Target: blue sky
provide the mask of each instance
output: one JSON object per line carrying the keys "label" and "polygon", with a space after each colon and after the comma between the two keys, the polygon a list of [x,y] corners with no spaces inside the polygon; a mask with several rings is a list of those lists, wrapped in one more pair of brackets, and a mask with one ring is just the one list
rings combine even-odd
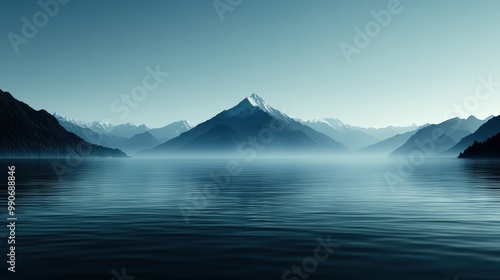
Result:
{"label": "blue sky", "polygon": [[[343,42],[354,46],[355,28],[363,29],[374,19],[371,11],[388,10],[389,0],[366,1],[244,0],[220,18],[212,1],[121,1],[73,0],[59,7],[59,11],[46,22],[26,44],[19,44],[17,54],[9,38],[10,32],[22,36],[23,16],[33,22],[33,15],[43,9],[36,1],[2,0],[0,12],[2,18],[0,48],[0,87],[34,107],[85,121],[110,120],[116,123],[131,122],[155,127],[186,118],[198,124],[255,92],[270,104],[294,117],[305,119],[333,117],[354,125],[375,126],[420,124],[442,121],[446,116],[475,114],[480,117],[499,114],[500,87],[487,98],[474,103],[474,91],[480,85],[479,76],[500,81],[499,1],[418,1],[402,0],[399,5],[400,11],[370,39],[370,43],[348,62],[340,47]],[[130,96],[133,89],[142,85],[148,67],[154,68],[170,73],[133,107],[121,101],[122,95]],[[469,101],[468,110],[456,109]],[[127,113],[116,109],[127,105]]]}

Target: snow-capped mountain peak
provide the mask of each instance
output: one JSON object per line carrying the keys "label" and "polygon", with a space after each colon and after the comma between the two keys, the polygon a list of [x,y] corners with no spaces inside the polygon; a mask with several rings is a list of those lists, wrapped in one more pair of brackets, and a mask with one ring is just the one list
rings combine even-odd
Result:
{"label": "snow-capped mountain peak", "polygon": [[313,124],[322,124],[337,130],[341,131],[346,129],[353,128],[352,126],[346,124],[340,120],[339,119],[329,118],[325,118],[321,119],[314,119],[307,121],[303,121],[301,120],[299,121],[307,125]]}
{"label": "snow-capped mountain peak", "polygon": [[193,128],[194,126],[194,125],[191,121],[187,120],[181,120],[183,121],[179,121],[184,124],[188,130]]}
{"label": "snow-capped mountain peak", "polygon": [[237,105],[229,110],[224,111],[224,116],[229,117],[235,117],[245,112],[249,114],[254,114],[255,110],[259,109],[276,118],[287,121],[291,120],[287,115],[274,108],[269,105],[260,97],[256,94],[254,92],[251,96],[247,97]]}
{"label": "snow-capped mountain peak", "polygon": [[250,96],[245,98],[253,105],[251,106],[264,107],[269,106],[264,102],[265,101],[256,94],[254,93]]}
{"label": "snow-capped mountain peak", "polygon": [[62,116],[54,112],[53,116],[59,121],[61,121],[73,124],[84,128],[88,128],[96,132],[104,134],[112,131],[115,127],[112,123],[103,121],[96,121],[89,123]]}
{"label": "snow-capped mountain peak", "polygon": [[346,124],[340,120],[335,118],[325,118],[324,121],[329,124],[332,128],[339,129],[339,130],[343,129],[347,127],[351,127],[351,126]]}

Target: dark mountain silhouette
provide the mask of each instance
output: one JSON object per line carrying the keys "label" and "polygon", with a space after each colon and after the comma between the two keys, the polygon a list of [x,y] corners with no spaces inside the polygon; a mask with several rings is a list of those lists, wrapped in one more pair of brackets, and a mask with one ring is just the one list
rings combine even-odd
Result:
{"label": "dark mountain silhouette", "polygon": [[0,90],[0,156],[5,157],[61,157],[78,155],[84,157],[127,157],[122,151],[91,144],[74,134],[64,129],[55,118],[44,110],[37,111],[33,109],[26,104],[15,99],[10,93]]}
{"label": "dark mountain silhouette", "polygon": [[494,136],[490,138],[483,142],[474,142],[474,144],[466,149],[463,153],[460,153],[459,158],[500,158],[500,132]]}
{"label": "dark mountain silhouette", "polygon": [[485,120],[480,120],[472,116],[466,119],[454,118],[441,123],[427,126],[419,130],[404,144],[390,154],[391,156],[404,155],[409,155],[415,151],[419,151],[423,152],[428,156],[434,156],[447,150],[458,143],[461,139],[477,130],[481,125],[485,123]]}
{"label": "dark mountain silhouette", "polygon": [[462,139],[454,146],[445,152],[446,153],[456,156],[467,148],[472,145],[476,142],[482,142],[495,135],[500,133],[500,116],[492,118],[480,127],[473,133],[467,136]]}
{"label": "dark mountain silhouette", "polygon": [[313,129],[296,121],[266,104],[261,98],[254,94],[246,98],[233,108],[223,111],[211,119],[204,122],[177,137],[141,154],[143,156],[162,156],[180,153],[184,154],[195,153],[219,153],[223,151],[231,153],[244,153],[250,149],[271,153],[335,153],[348,151],[344,145]]}

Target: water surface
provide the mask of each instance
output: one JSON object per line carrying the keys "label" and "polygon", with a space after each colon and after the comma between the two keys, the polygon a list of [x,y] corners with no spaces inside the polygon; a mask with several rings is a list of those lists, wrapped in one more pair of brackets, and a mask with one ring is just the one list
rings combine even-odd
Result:
{"label": "water surface", "polygon": [[[54,160],[2,160],[2,166],[16,165],[17,185],[17,261],[15,278],[6,273],[7,266],[3,260],[2,279],[117,279],[112,270],[121,274],[122,267],[137,280],[168,279],[282,279],[284,273],[293,266],[301,266],[305,258],[313,258],[318,238],[329,239],[340,245],[325,261],[319,261],[307,279],[482,279],[500,280],[500,163],[493,161],[476,161],[453,159],[430,159],[404,176],[404,180],[393,186],[388,184],[385,176],[389,171],[398,174],[399,160],[379,159],[296,159],[239,161],[241,170],[238,174],[219,177],[222,187],[217,188],[213,176],[227,170],[228,159],[92,159],[83,161],[59,178],[53,171]],[[5,257],[7,230],[2,230],[0,247]],[[1,205],[6,205],[6,192],[1,192]],[[303,279],[298,275],[290,274],[283,279]],[[2,206],[2,221],[6,222],[6,207]],[[6,174],[1,185],[6,189]]]}

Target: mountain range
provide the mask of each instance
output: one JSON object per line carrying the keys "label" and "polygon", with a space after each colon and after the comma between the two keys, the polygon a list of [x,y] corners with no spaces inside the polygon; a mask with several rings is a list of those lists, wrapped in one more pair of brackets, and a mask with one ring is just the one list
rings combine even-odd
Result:
{"label": "mountain range", "polygon": [[463,138],[455,145],[445,152],[454,155],[460,153],[476,142],[482,142],[494,136],[500,132],[500,116],[491,118],[473,133]]}
{"label": "mountain range", "polygon": [[54,116],[65,129],[76,134],[83,139],[91,143],[102,145],[108,147],[121,149],[131,156],[140,151],[152,148],[162,143],[175,137],[188,130],[192,127],[191,123],[187,121],[180,121],[172,123],[160,128],[150,128],[145,125],[135,125],[131,123],[117,125],[101,122],[97,122],[87,123],[64,117],[54,113]]}
{"label": "mountain range", "polygon": [[402,133],[404,133],[418,129],[418,126],[414,125],[406,127],[396,127],[392,126],[383,128],[365,128],[353,126],[344,123],[340,120],[332,118],[325,118],[318,120],[306,121],[298,120],[302,123],[342,143],[352,150],[358,150],[377,143],[381,141]]}
{"label": "mountain range", "polygon": [[[463,138],[475,132],[475,131],[488,120],[480,120],[473,116],[466,119],[453,118],[438,124],[429,125],[419,130],[413,135],[400,147],[390,154],[392,156],[410,155],[416,151],[423,151],[428,156],[442,155],[446,151],[458,143]],[[456,157],[458,155],[452,155]]]}
{"label": "mountain range", "polygon": [[[491,117],[481,121],[472,115],[468,119],[453,118],[438,124],[430,124],[419,127],[415,125],[405,127],[365,128],[348,125],[337,119],[331,118],[307,121],[292,118],[272,107],[256,94],[249,96],[236,105],[195,126],[187,121],[178,121],[159,128],[150,128],[145,125],[125,124],[115,125],[104,122],[95,122],[87,123],[67,118],[56,114],[50,115],[45,110],[36,111],[24,103],[17,100],[8,92],[0,91],[0,115],[2,122],[0,128],[0,156],[17,156],[34,157],[63,156],[83,145],[91,147],[87,153],[75,153],[79,156],[105,156],[122,157],[126,154],[140,156],[173,156],[197,154],[236,154],[253,156],[258,152],[269,154],[333,155],[354,152],[387,156],[410,156],[416,151],[423,151],[428,156],[451,156],[456,157],[472,145],[478,146],[485,141],[500,133],[500,117]],[[496,144],[490,140],[486,147]]]}
{"label": "mountain range", "polygon": [[254,152],[264,150],[268,153],[276,153],[295,154],[299,153],[310,154],[347,152],[347,148],[342,144],[319,132],[293,119],[265,103],[258,95],[252,94],[233,107],[218,114],[212,118],[181,134],[177,137],[162,144],[150,150],[144,151],[140,156],[160,156],[180,154],[203,153],[203,154],[236,153],[244,154],[250,150]]}
{"label": "mountain range", "polygon": [[363,154],[378,155],[386,156],[400,147],[406,143],[418,130],[419,129],[399,134],[396,135],[372,145],[362,148],[359,152]]}

